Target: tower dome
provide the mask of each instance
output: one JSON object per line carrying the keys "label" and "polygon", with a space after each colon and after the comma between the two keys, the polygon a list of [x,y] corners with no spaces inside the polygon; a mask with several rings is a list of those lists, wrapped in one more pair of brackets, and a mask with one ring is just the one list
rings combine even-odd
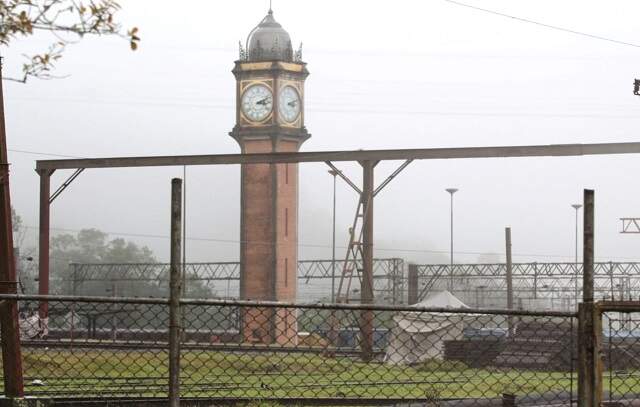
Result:
{"label": "tower dome", "polygon": [[273,16],[273,11],[270,9],[267,15],[251,32],[247,41],[247,59],[250,61],[262,61],[271,60],[292,61],[294,57],[291,40],[289,35],[275,19]]}

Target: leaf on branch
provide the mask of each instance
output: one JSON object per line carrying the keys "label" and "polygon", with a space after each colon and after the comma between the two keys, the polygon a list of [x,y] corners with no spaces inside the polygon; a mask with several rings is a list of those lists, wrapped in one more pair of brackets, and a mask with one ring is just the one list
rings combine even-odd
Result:
{"label": "leaf on branch", "polygon": [[66,45],[74,44],[75,40],[66,38],[67,33],[81,39],[88,35],[115,35],[128,40],[131,50],[137,50],[140,40],[137,26],[124,33],[121,26],[116,19],[116,14],[121,8],[116,0],[88,0],[86,5],[77,0],[0,0],[0,45],[10,45],[12,40],[32,35],[37,31],[48,31],[61,40],[54,44],[47,53],[29,57],[30,61],[23,66],[23,79],[17,81],[26,82],[27,77],[31,76],[46,79],[52,78],[49,72],[55,68],[54,64],[61,56]]}

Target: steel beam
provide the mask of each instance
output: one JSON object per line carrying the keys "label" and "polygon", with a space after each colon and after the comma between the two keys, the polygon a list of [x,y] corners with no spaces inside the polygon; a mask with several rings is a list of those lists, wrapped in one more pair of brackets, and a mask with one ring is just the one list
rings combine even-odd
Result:
{"label": "steel beam", "polygon": [[39,160],[36,165],[36,170],[44,170],[90,168],[107,168],[210,165],[275,163],[285,163],[358,161],[449,159],[527,157],[600,155],[621,154],[640,154],[640,142],[622,143],[575,144],[555,145],[503,146],[417,149],[371,150],[278,153],[209,155],[95,158],[85,159]]}
{"label": "steel beam", "polygon": [[49,203],[51,203],[70,185],[84,170],[84,168],[79,168],[53,193],[49,199]]}
{"label": "steel beam", "polygon": [[347,176],[332,163],[328,160],[326,163],[335,173],[337,175],[351,187],[356,193],[361,194],[362,192],[355,184],[354,182],[350,180]]}
{"label": "steel beam", "polygon": [[376,196],[398,175],[414,160],[408,159],[410,160],[407,160],[394,171],[391,175],[387,177],[383,183],[376,188],[373,195]]}

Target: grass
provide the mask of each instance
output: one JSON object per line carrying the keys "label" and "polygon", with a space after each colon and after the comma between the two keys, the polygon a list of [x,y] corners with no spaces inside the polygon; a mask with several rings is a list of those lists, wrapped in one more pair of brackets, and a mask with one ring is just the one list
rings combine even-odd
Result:
{"label": "grass", "polygon": [[[457,362],[431,361],[414,367],[394,366],[378,363],[364,363],[345,357],[330,358],[312,354],[244,354],[213,351],[187,351],[182,353],[181,372],[182,396],[187,397],[238,397],[262,399],[276,398],[347,397],[374,398],[473,398],[500,397],[503,392],[521,395],[569,391],[571,386],[570,372],[548,372],[520,370],[474,369]],[[23,361],[27,383],[27,394],[54,396],[86,396],[111,395],[166,396],[168,354],[164,351],[61,350],[57,349],[38,350],[24,349]],[[620,377],[614,380],[613,387],[631,389],[639,387],[638,376]],[[34,378],[44,381],[44,385],[33,385]],[[575,373],[572,385],[575,393],[577,383]],[[604,379],[606,387],[610,380]]]}

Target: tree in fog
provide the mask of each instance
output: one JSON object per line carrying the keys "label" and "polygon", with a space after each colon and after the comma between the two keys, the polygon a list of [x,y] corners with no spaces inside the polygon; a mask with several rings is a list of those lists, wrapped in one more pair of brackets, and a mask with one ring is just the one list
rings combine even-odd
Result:
{"label": "tree in fog", "polygon": [[52,238],[50,247],[51,271],[53,292],[64,293],[72,293],[75,280],[77,294],[90,295],[113,295],[114,284],[118,295],[123,295],[126,291],[126,295],[157,295],[159,290],[159,282],[153,280],[156,276],[148,275],[149,281],[131,281],[134,277],[126,266],[105,269],[105,273],[101,275],[87,275],[82,272],[75,272],[72,263],[83,264],[120,264],[124,263],[147,264],[157,263],[155,256],[149,248],[121,238],[109,240],[108,234],[96,229],[84,229],[75,234],[61,234]]}
{"label": "tree in fog", "polygon": [[18,256],[15,260],[16,264],[16,270],[19,286],[19,291],[25,293],[36,293],[35,278],[37,274],[37,268],[33,257],[36,249],[32,247],[24,247],[24,243],[26,235],[26,228],[20,215],[19,215],[12,206],[11,211],[12,227],[14,247],[19,250],[17,252]]}
{"label": "tree in fog", "polygon": [[38,33],[43,34],[49,34],[51,42],[47,48],[38,53],[25,55],[26,60],[22,66],[21,73],[14,77],[5,75],[3,79],[24,83],[31,77],[43,79],[57,78],[52,72],[64,52],[66,47],[88,36],[118,36],[127,40],[132,51],[137,49],[139,40],[137,27],[125,31],[117,19],[117,13],[121,7],[116,0],[92,0],[87,2],[72,0],[0,0],[0,45],[13,47],[16,40],[28,38]]}
{"label": "tree in fog", "polygon": [[[159,263],[151,249],[121,238],[109,239],[108,234],[96,229],[84,229],[75,234],[60,234],[51,239],[50,249],[52,292],[59,293],[84,295],[107,296],[115,295],[119,296],[162,297],[168,296],[169,286],[169,267]],[[205,298],[210,296],[210,292],[201,281],[194,280],[192,275],[187,274],[187,294],[191,297]],[[92,272],[86,272],[90,268],[84,265],[107,265],[101,269],[91,268]]]}

